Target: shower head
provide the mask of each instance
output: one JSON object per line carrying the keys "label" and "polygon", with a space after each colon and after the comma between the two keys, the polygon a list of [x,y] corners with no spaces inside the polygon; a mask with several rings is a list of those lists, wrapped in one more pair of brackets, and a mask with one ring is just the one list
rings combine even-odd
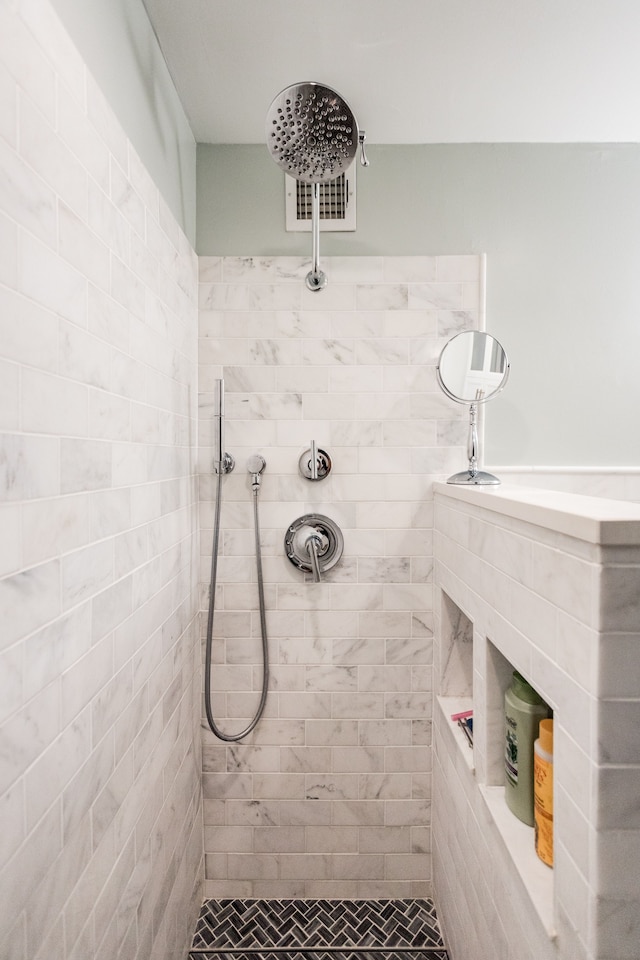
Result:
{"label": "shower head", "polygon": [[276,96],[268,111],[266,125],[267,144],[273,160],[289,175],[306,183],[323,183],[336,178],[351,165],[358,147],[359,135],[356,119],[346,101],[329,87],[313,82],[303,82],[287,87]]}
{"label": "shower head", "polygon": [[269,109],[266,123],[267,145],[273,159],[284,172],[299,181],[312,185],[312,229],[313,257],[312,268],[306,278],[307,287],[315,293],[326,286],[327,280],[319,265],[320,197],[320,185],[336,179],[352,164],[359,142],[362,148],[361,163],[368,166],[364,151],[365,132],[359,132],[356,120],[346,101],[330,88],[314,82],[304,82],[287,87],[276,96]]}

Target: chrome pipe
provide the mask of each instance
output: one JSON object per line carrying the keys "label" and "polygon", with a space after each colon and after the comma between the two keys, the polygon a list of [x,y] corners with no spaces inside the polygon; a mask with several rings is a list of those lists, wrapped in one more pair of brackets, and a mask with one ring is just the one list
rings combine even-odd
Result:
{"label": "chrome pipe", "polygon": [[312,184],[312,268],[306,277],[306,285],[311,291],[316,292],[327,286],[327,276],[320,270],[319,257],[320,213],[320,185],[317,181]]}

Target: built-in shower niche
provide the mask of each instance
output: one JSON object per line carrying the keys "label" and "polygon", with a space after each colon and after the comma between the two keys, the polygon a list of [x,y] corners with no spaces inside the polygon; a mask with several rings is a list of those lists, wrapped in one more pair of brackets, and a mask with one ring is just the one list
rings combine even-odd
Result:
{"label": "built-in shower niche", "polygon": [[515,667],[487,637],[485,651],[485,661],[483,673],[485,678],[484,691],[484,714],[483,721],[486,738],[484,783],[489,787],[498,787],[503,791],[504,785],[505,755],[505,719],[504,700],[505,694],[511,683]]}
{"label": "built-in shower niche", "polygon": [[446,718],[451,722],[455,736],[469,765],[473,766],[473,752],[464,733],[451,716],[473,709],[473,623],[460,607],[443,592],[441,593],[439,642],[435,654],[436,674],[436,688],[439,703]]}
{"label": "built-in shower niche", "polygon": [[505,744],[504,698],[515,669],[523,670],[510,662],[487,636],[484,645],[484,668],[484,707],[482,721],[482,744],[483,756],[479,764],[484,768],[478,784],[492,819],[503,841],[507,852],[521,878],[546,933],[552,938],[555,934],[553,895],[553,871],[537,857],[534,844],[534,828],[520,821],[506,805],[504,782]]}
{"label": "built-in shower niche", "polygon": [[471,621],[455,602],[442,591],[442,598],[440,615],[441,621],[439,652],[439,664],[438,691],[442,697],[468,698],[470,702],[473,695],[473,625]]}
{"label": "built-in shower niche", "polygon": [[[512,863],[520,877],[547,936],[553,937],[555,933],[553,899],[553,871],[541,862],[535,853],[533,828],[519,821],[506,804],[504,789],[504,695],[518,666],[509,661],[485,633],[475,630],[473,622],[445,592],[441,591],[439,640],[435,652],[437,700],[445,723],[451,728],[458,753],[463,760],[483,798],[486,812],[502,841],[503,853]],[[463,732],[451,716],[467,710],[474,710],[474,742],[472,750]]]}

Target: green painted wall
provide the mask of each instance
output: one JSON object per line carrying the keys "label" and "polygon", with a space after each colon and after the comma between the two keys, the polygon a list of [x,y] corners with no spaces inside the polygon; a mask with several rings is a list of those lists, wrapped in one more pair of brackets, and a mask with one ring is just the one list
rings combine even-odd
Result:
{"label": "green painted wall", "polygon": [[141,0],[52,0],[52,4],[119,119],[122,126],[190,241],[195,244],[196,202],[195,179],[196,145],[183,109]]}
{"label": "green painted wall", "polygon": [[[508,389],[487,408],[487,462],[532,465],[640,465],[640,446],[633,426],[640,401],[640,145],[453,144],[368,147],[371,167],[358,171],[358,225],[355,234],[321,234],[321,255],[404,255],[481,252],[487,253],[487,328],[503,342],[513,365]],[[310,255],[310,235],[285,233],[283,176],[263,146],[198,146],[197,172],[198,208],[197,252],[209,255]]]}

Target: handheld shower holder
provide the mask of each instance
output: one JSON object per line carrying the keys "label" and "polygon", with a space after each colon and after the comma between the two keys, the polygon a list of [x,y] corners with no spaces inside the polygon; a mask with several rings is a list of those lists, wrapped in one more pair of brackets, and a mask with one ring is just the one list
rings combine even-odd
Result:
{"label": "handheld shower holder", "polygon": [[213,471],[218,474],[227,474],[233,471],[235,467],[235,458],[230,454],[225,452],[223,459],[221,461],[213,460]]}
{"label": "handheld shower holder", "polygon": [[254,492],[258,492],[261,482],[261,475],[266,466],[265,458],[259,454],[254,454],[247,459],[247,470],[251,477],[251,487]]}

